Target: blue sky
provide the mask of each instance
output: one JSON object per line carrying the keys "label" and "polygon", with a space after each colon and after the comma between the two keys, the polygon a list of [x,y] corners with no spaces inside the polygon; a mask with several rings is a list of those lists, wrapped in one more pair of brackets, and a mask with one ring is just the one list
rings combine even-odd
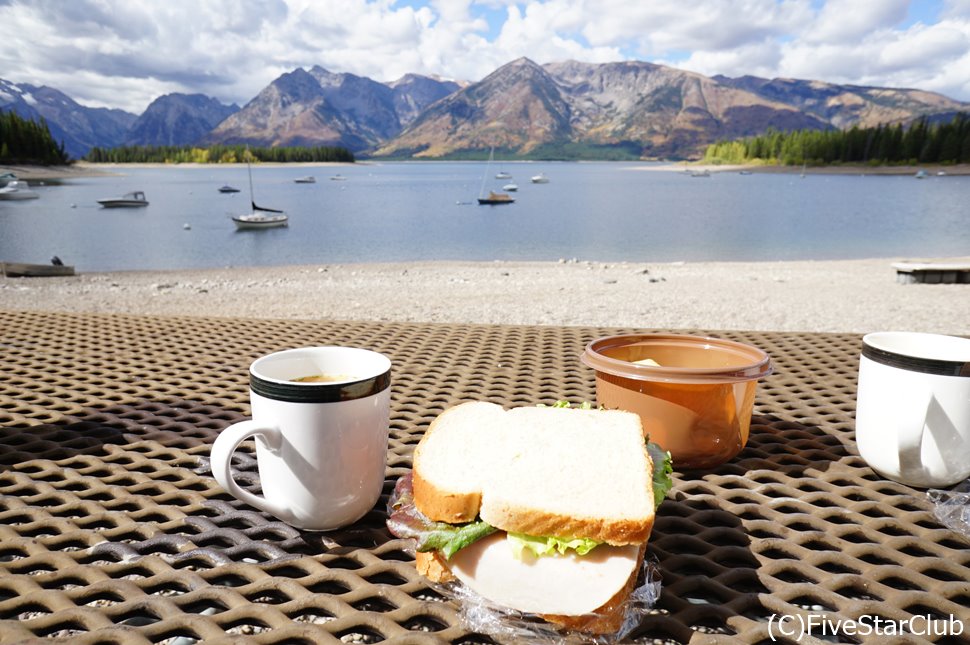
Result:
{"label": "blue sky", "polygon": [[920,88],[970,102],[970,0],[165,0],[0,0],[0,77],[13,82],[51,85],[85,105],[117,107],[140,114],[154,98],[170,92],[203,93],[225,102],[246,103],[275,78],[298,67],[321,66],[335,72],[347,72],[390,82],[409,72],[475,82],[507,62],[525,55],[539,64],[573,59],[588,62],[639,60],[674,66],[707,75],[785,77],[867,85]]}

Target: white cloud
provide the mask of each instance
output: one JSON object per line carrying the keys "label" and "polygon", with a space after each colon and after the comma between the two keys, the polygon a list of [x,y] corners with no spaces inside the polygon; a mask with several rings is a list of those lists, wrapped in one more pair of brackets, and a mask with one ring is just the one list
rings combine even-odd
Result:
{"label": "white cloud", "polygon": [[820,10],[817,17],[804,31],[801,38],[804,42],[823,44],[848,43],[862,39],[874,32],[880,32],[885,29],[891,29],[906,19],[909,0],[885,0],[862,2],[855,0],[828,0]]}
{"label": "white cloud", "polygon": [[886,72],[895,72],[918,68],[926,61],[945,61],[960,57],[970,49],[970,34],[966,30],[967,24],[963,25],[963,30],[957,25],[938,24],[931,27],[916,27],[885,45],[880,53],[878,60],[879,69]]}
{"label": "white cloud", "polygon": [[[83,104],[119,107],[139,113],[156,97],[167,92],[201,92],[227,102],[245,103],[282,73],[314,65],[388,82],[410,72],[477,81],[501,65],[523,55],[542,63],[571,59],[596,63],[634,58],[673,65],[705,74],[783,76],[858,84],[919,87],[970,101],[970,0],[945,0],[937,15],[909,25],[907,16],[920,7],[904,0],[861,2],[857,0],[582,0],[166,0],[8,0],[0,3],[0,76],[15,82],[45,84],[60,89]],[[500,25],[488,24],[497,16],[503,19]]]}
{"label": "white cloud", "polygon": [[829,43],[817,43],[810,40],[796,40],[785,47],[778,71],[784,76],[825,80],[830,82],[882,86],[916,88],[939,92],[957,99],[970,100],[970,20],[969,16],[962,19],[949,19],[930,26],[917,23],[904,30],[884,28],[864,34],[855,39]]}
{"label": "white cloud", "polygon": [[546,3],[531,2],[523,10],[517,7],[508,7],[508,17],[496,42],[497,54],[506,61],[525,56],[539,63],[576,59],[591,62],[603,62],[623,59],[619,47],[583,45],[578,29],[583,25],[582,19],[584,15],[572,2],[554,0]]}
{"label": "white cloud", "polygon": [[778,62],[781,56],[781,46],[769,38],[759,42],[755,42],[729,49],[714,51],[697,51],[684,61],[666,61],[662,59],[657,62],[701,73],[710,76],[721,74],[734,77],[748,75],[771,78],[777,76]]}
{"label": "white cloud", "polygon": [[719,52],[762,40],[769,37],[780,37],[811,16],[807,0],[725,0],[716,2],[695,0],[656,0],[649,2],[632,3],[622,0],[606,0],[602,2],[587,2],[588,8],[597,7],[597,11],[585,10],[585,26],[583,31],[591,44],[608,44],[625,41],[636,43],[639,55],[653,59],[668,57],[671,52],[686,51]]}

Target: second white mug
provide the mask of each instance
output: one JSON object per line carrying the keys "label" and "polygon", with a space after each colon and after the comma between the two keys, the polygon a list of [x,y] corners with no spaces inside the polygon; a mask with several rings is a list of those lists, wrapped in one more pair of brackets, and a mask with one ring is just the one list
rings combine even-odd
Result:
{"label": "second white mug", "polygon": [[861,455],[874,470],[887,478],[916,487],[943,487],[952,485],[970,477],[970,339],[942,335],[911,332],[879,332],[864,336],[859,368],[856,419],[856,440]]}

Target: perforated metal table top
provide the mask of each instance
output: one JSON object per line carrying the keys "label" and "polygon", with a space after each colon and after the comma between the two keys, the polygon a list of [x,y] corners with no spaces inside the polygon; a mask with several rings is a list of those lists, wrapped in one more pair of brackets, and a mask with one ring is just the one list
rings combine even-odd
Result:
{"label": "perforated metal table top", "polygon": [[[617,329],[177,318],[0,311],[0,642],[157,643],[494,642],[463,627],[456,607],[417,574],[404,544],[384,528],[386,499],[398,477],[409,470],[412,450],[432,419],[447,407],[466,400],[488,400],[508,406],[595,399],[593,373],[578,360],[586,342]],[[663,575],[662,598],[629,638],[639,642],[769,642],[773,615],[823,614],[837,620],[876,616],[895,622],[921,616],[970,622],[970,542],[938,524],[924,492],[879,478],[859,457],[854,442],[853,417],[860,338],[856,335],[708,332],[761,347],[772,356],[776,372],[760,384],[749,444],[737,458],[710,473],[677,473],[675,490],[660,508],[649,548]],[[206,464],[210,446],[219,430],[249,414],[247,367],[254,358],[281,348],[330,344],[362,346],[385,353],[393,360],[391,435],[384,495],[374,510],[348,529],[322,534],[302,533],[230,497],[212,478]],[[243,449],[238,482],[257,486],[254,455]],[[931,636],[906,641],[966,642],[966,637]]]}

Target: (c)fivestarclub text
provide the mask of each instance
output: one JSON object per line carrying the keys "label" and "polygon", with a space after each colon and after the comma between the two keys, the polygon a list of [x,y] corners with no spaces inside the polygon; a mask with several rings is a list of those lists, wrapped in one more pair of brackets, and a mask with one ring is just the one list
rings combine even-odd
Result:
{"label": "(c)fivestarclub text", "polygon": [[964,622],[952,615],[944,619],[934,617],[930,615],[917,615],[907,619],[895,620],[875,615],[862,615],[857,618],[839,618],[820,613],[806,614],[773,614],[769,617],[768,626],[770,639],[775,642],[779,637],[798,641],[805,636],[821,638],[847,636],[897,636],[902,635],[925,636],[959,636],[965,633]]}

